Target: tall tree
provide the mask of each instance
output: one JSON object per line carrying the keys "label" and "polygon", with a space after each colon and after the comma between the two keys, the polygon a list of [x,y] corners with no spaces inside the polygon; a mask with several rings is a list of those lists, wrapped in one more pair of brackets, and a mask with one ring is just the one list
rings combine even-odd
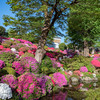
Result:
{"label": "tall tree", "polygon": [[[84,56],[89,56],[89,46],[91,46],[95,45],[95,40],[96,42],[99,38],[100,40],[99,36],[100,38],[100,9],[99,0],[83,0],[79,2],[77,6],[76,4],[75,7],[70,9],[70,13],[68,19],[68,33],[71,38],[71,40],[75,43],[80,46],[80,44],[83,46],[84,50]],[[84,1],[86,2],[83,2]]]}
{"label": "tall tree", "polygon": [[0,26],[0,35],[3,35],[5,33],[6,29],[2,26]]}
{"label": "tall tree", "polygon": [[[35,55],[35,59],[40,63],[45,53],[44,46],[46,42],[47,38],[50,33],[50,30],[52,30],[54,26],[57,34],[61,34],[58,30],[58,28],[62,28],[64,30],[65,28],[64,23],[65,23],[66,25],[66,20],[65,22],[63,21],[67,19],[66,18],[67,13],[68,15],[69,8],[75,4],[77,4],[77,0],[8,0],[7,3],[8,4],[10,5],[11,9],[12,12],[15,13],[17,18],[13,18],[8,16],[7,18],[4,18],[6,23],[3,24],[8,25],[12,25],[23,33],[29,28],[33,29],[33,32],[37,32],[39,29],[40,33],[40,37],[37,50]],[[5,15],[4,17],[6,17]]]}

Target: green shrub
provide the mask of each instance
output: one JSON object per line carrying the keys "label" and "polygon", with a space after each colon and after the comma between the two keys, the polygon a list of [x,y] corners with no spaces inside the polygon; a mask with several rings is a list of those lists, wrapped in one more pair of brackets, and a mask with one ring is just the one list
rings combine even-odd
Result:
{"label": "green shrub", "polygon": [[40,73],[47,74],[48,75],[52,73],[56,72],[56,68],[54,68],[53,69],[51,60],[47,55],[42,61],[41,65],[39,66],[40,68]]}
{"label": "green shrub", "polygon": [[59,48],[60,50],[64,50],[68,47],[64,44],[66,43],[63,43],[59,44]]}
{"label": "green shrub", "polygon": [[92,59],[92,58],[85,57],[83,56],[79,56],[77,55],[72,58],[71,59],[67,58],[62,60],[61,63],[65,66],[62,66],[66,69],[71,70],[78,70],[81,68],[79,67],[86,66],[89,71],[92,72],[94,71],[94,69],[91,63]]}
{"label": "green shrub", "polygon": [[22,43],[20,41],[16,40],[11,44],[13,45],[17,45],[15,44]]}
{"label": "green shrub", "polygon": [[10,67],[4,67],[3,70],[7,71],[8,74],[16,75],[16,73],[14,69]]}
{"label": "green shrub", "polygon": [[16,55],[12,53],[8,52],[1,52],[0,55],[0,60],[3,60],[5,62],[6,66],[11,67],[12,66],[12,62],[15,60],[17,60]]}
{"label": "green shrub", "polygon": [[48,46],[44,46],[45,51],[47,48],[48,50]]}
{"label": "green shrub", "polygon": [[83,71],[83,75],[85,76],[82,77],[88,77],[93,78],[93,75],[91,74],[88,73],[90,72],[86,72],[84,73]]}
{"label": "green shrub", "polygon": [[26,57],[34,57],[34,55],[30,53],[26,52],[21,56],[21,58]]}
{"label": "green shrub", "polygon": [[94,90],[92,89],[90,90],[85,93],[87,97],[86,96],[85,100],[100,100],[100,88]]}

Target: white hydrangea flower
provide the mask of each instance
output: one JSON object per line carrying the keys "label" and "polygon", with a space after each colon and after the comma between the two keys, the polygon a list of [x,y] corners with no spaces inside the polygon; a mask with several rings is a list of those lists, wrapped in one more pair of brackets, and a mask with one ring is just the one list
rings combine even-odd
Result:
{"label": "white hydrangea flower", "polygon": [[12,91],[10,87],[8,87],[10,86],[5,83],[0,83],[0,98],[6,100],[6,99],[10,99],[12,96]]}

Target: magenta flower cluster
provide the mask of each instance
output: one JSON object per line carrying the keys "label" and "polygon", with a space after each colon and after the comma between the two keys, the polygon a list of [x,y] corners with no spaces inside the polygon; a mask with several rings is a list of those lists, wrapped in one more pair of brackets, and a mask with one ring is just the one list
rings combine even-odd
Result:
{"label": "magenta flower cluster", "polygon": [[34,59],[36,58],[30,57],[25,57],[21,58],[21,61],[15,61],[12,63],[12,67],[15,69],[16,73],[21,74],[23,74],[25,72],[31,72],[31,71],[35,73],[37,73],[39,69],[38,64],[37,66],[38,62]]}
{"label": "magenta flower cluster", "polygon": [[56,61],[56,59],[54,58],[50,58],[52,62],[52,65],[55,69],[57,67],[61,67],[61,63]]}
{"label": "magenta flower cluster", "polygon": [[24,57],[22,58],[21,59],[21,63],[24,67],[25,66],[26,71],[31,71],[35,73],[37,73],[39,70],[38,63],[35,58],[31,57]]}
{"label": "magenta flower cluster", "polygon": [[19,61],[15,61],[12,63],[12,67],[15,69],[16,73],[21,74],[23,74],[25,71],[25,66],[21,65]]}
{"label": "magenta flower cluster", "polygon": [[80,68],[80,71],[83,72],[88,72],[88,71],[87,67],[84,66]]}
{"label": "magenta flower cluster", "polygon": [[51,82],[51,77],[50,77],[46,75],[44,76],[43,76],[39,79],[39,83],[42,93],[42,94],[46,94],[47,92],[50,93],[52,89],[53,85],[52,80]]}
{"label": "magenta flower cluster", "polygon": [[5,64],[4,61],[0,60],[0,68],[1,70],[4,66],[5,68]]}
{"label": "magenta flower cluster", "polygon": [[15,89],[17,86],[18,81],[17,80],[15,76],[10,74],[6,75],[1,77],[1,83],[5,83],[9,85],[11,88]]}
{"label": "magenta flower cluster", "polygon": [[59,72],[57,72],[53,74],[53,79],[56,85],[58,85],[60,87],[64,86],[62,85],[67,85],[67,81],[64,75]]}
{"label": "magenta flower cluster", "polygon": [[[41,89],[38,85],[39,83],[37,77],[32,73],[25,73],[23,74],[22,75],[18,77],[18,86],[17,91],[20,95],[21,94],[22,97],[27,99],[31,97],[33,98],[31,99],[39,97],[41,90]],[[34,95],[34,97],[31,96]]]}

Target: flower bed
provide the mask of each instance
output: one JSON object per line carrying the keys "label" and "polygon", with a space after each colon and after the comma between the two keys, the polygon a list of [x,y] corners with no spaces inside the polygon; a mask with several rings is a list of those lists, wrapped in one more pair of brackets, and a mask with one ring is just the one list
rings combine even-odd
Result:
{"label": "flower bed", "polygon": [[[1,99],[6,99],[6,98],[10,99],[15,94],[19,97],[30,100],[32,99],[36,99],[46,95],[47,93],[51,93],[53,89],[54,90],[58,88],[62,88],[64,86],[68,85],[69,80],[72,76],[73,77],[77,76],[81,78],[85,76],[86,73],[90,73],[94,75],[93,72],[94,72],[92,64],[97,67],[99,66],[100,67],[98,63],[96,61],[97,59],[92,60],[92,62],[90,63],[91,60],[88,58],[86,58],[78,56],[76,57],[77,58],[73,57],[75,53],[71,53],[71,56],[66,53],[68,52],[64,51],[60,51],[53,49],[55,48],[50,48],[46,47],[46,54],[43,60],[42,61],[41,65],[36,61],[34,57],[37,47],[37,45],[33,44],[29,41],[20,39],[9,38],[5,38],[1,44],[0,47],[0,80],[1,84],[0,91],[3,89],[5,90],[5,95],[9,89],[9,91],[8,93],[4,98],[4,93],[2,92],[0,92],[1,93],[0,96]],[[60,62],[59,63],[58,55],[60,55],[68,57],[68,58],[64,60],[64,59]],[[8,70],[13,69],[10,71],[14,71],[15,72],[11,72]],[[5,86],[6,88],[3,87]]]}

